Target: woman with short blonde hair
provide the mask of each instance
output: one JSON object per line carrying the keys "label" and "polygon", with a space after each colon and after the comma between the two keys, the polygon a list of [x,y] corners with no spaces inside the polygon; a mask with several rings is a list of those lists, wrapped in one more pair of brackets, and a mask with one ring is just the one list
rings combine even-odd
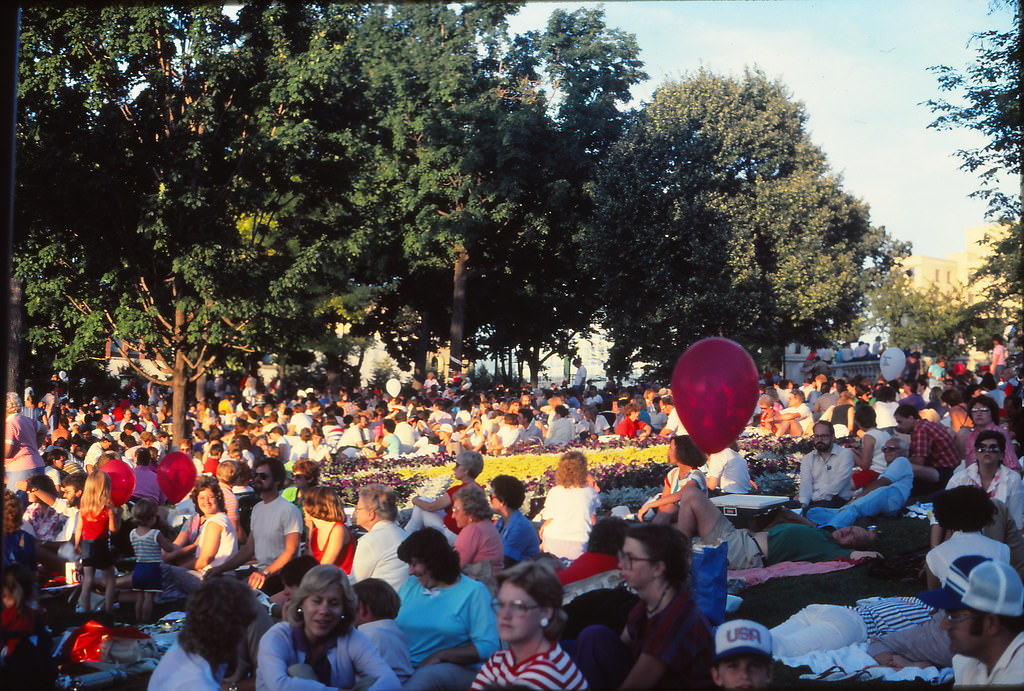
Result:
{"label": "woman with short blonde hair", "polygon": [[400,684],[392,669],[380,656],[372,642],[354,626],[357,612],[357,598],[347,576],[334,564],[320,564],[307,572],[284,611],[284,620],[267,630],[260,642],[257,669],[257,689],[287,689],[302,684],[297,679],[315,681],[327,687],[348,689],[355,686],[357,677],[366,677],[371,683],[360,686],[371,691],[398,691]]}

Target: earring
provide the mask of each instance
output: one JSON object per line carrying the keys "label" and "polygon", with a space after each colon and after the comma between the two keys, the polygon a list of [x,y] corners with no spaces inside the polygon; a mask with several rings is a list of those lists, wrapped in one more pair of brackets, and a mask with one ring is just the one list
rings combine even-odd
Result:
{"label": "earring", "polygon": [[299,606],[296,610],[297,613],[301,615],[303,612],[302,608],[300,607]]}
{"label": "earring", "polygon": [[549,618],[545,617],[540,620],[540,624],[542,628],[546,627],[550,624]]}

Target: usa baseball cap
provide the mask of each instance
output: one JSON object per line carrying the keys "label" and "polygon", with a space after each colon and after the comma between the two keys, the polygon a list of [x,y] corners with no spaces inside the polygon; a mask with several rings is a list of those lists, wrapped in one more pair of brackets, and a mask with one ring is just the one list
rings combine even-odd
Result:
{"label": "usa baseball cap", "polygon": [[970,608],[983,612],[1008,616],[1020,616],[1024,611],[1024,585],[1015,570],[1007,563],[975,555],[969,555],[955,559],[941,588],[921,593],[918,597],[927,604],[936,608],[950,610]]}
{"label": "usa baseball cap", "polygon": [[772,656],[772,644],[770,631],[762,625],[750,620],[738,619],[726,622],[719,627],[715,634],[715,653],[714,662],[738,655],[755,655],[771,660]]}

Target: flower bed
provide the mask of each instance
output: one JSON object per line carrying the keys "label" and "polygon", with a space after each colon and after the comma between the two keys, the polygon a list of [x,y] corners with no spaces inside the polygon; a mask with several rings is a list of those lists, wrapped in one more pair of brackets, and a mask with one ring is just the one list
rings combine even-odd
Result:
{"label": "flower bed", "polygon": [[[527,499],[545,494],[554,483],[555,468],[561,453],[572,448],[587,454],[589,468],[602,489],[602,503],[629,505],[635,511],[645,498],[659,490],[664,478],[671,466],[667,460],[667,439],[655,438],[636,442],[617,440],[607,443],[577,443],[556,447],[523,447],[510,456],[486,456],[483,470],[477,481],[485,485],[496,475],[506,474],[522,479],[527,489]],[[334,487],[339,491],[344,501],[355,504],[359,487],[376,482],[392,486],[403,504],[416,494],[435,496],[450,485],[452,458],[443,452],[427,456],[407,456],[369,461],[347,458],[325,462],[321,474],[323,484]],[[765,493],[791,494],[795,491],[799,458],[812,448],[809,440],[778,439],[748,430],[748,434],[739,440],[740,453],[746,458],[751,475]]]}

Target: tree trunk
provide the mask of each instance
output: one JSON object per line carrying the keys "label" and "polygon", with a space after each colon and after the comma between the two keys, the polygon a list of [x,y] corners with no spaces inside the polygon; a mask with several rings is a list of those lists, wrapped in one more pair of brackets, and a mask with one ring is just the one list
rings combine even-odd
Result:
{"label": "tree trunk", "polygon": [[336,353],[325,353],[326,387],[328,392],[335,395],[340,390],[341,372],[342,359],[340,355]]}
{"label": "tree trunk", "polygon": [[540,367],[539,348],[530,348],[525,351],[526,353],[527,365],[530,372],[530,382],[531,388],[536,388],[539,383],[539,371]]}
{"label": "tree trunk", "polygon": [[197,401],[205,401],[206,398],[205,389],[207,381],[207,375],[205,371],[196,379],[195,396]]}
{"label": "tree trunk", "polygon": [[454,265],[452,310],[450,333],[449,377],[463,370],[463,340],[465,323],[466,303],[466,286],[468,277],[466,271],[468,260],[468,254],[464,248],[458,247]]}
{"label": "tree trunk", "polygon": [[[6,381],[6,391],[22,393],[23,335],[22,283],[12,275],[9,280],[8,323],[8,331]],[[45,392],[40,391],[37,395],[42,396]]]}
{"label": "tree trunk", "polygon": [[417,351],[414,366],[414,378],[413,383],[414,389],[421,389],[426,377],[427,369],[427,359],[429,351],[429,329],[426,318],[421,312],[420,316],[419,331],[417,341]]}
{"label": "tree trunk", "polygon": [[[184,338],[185,316],[184,310],[179,306],[175,308],[174,339],[174,358],[172,378],[172,425],[171,434],[175,449],[186,437],[186,422],[188,372],[184,349]],[[181,279],[175,279],[176,284]]]}

